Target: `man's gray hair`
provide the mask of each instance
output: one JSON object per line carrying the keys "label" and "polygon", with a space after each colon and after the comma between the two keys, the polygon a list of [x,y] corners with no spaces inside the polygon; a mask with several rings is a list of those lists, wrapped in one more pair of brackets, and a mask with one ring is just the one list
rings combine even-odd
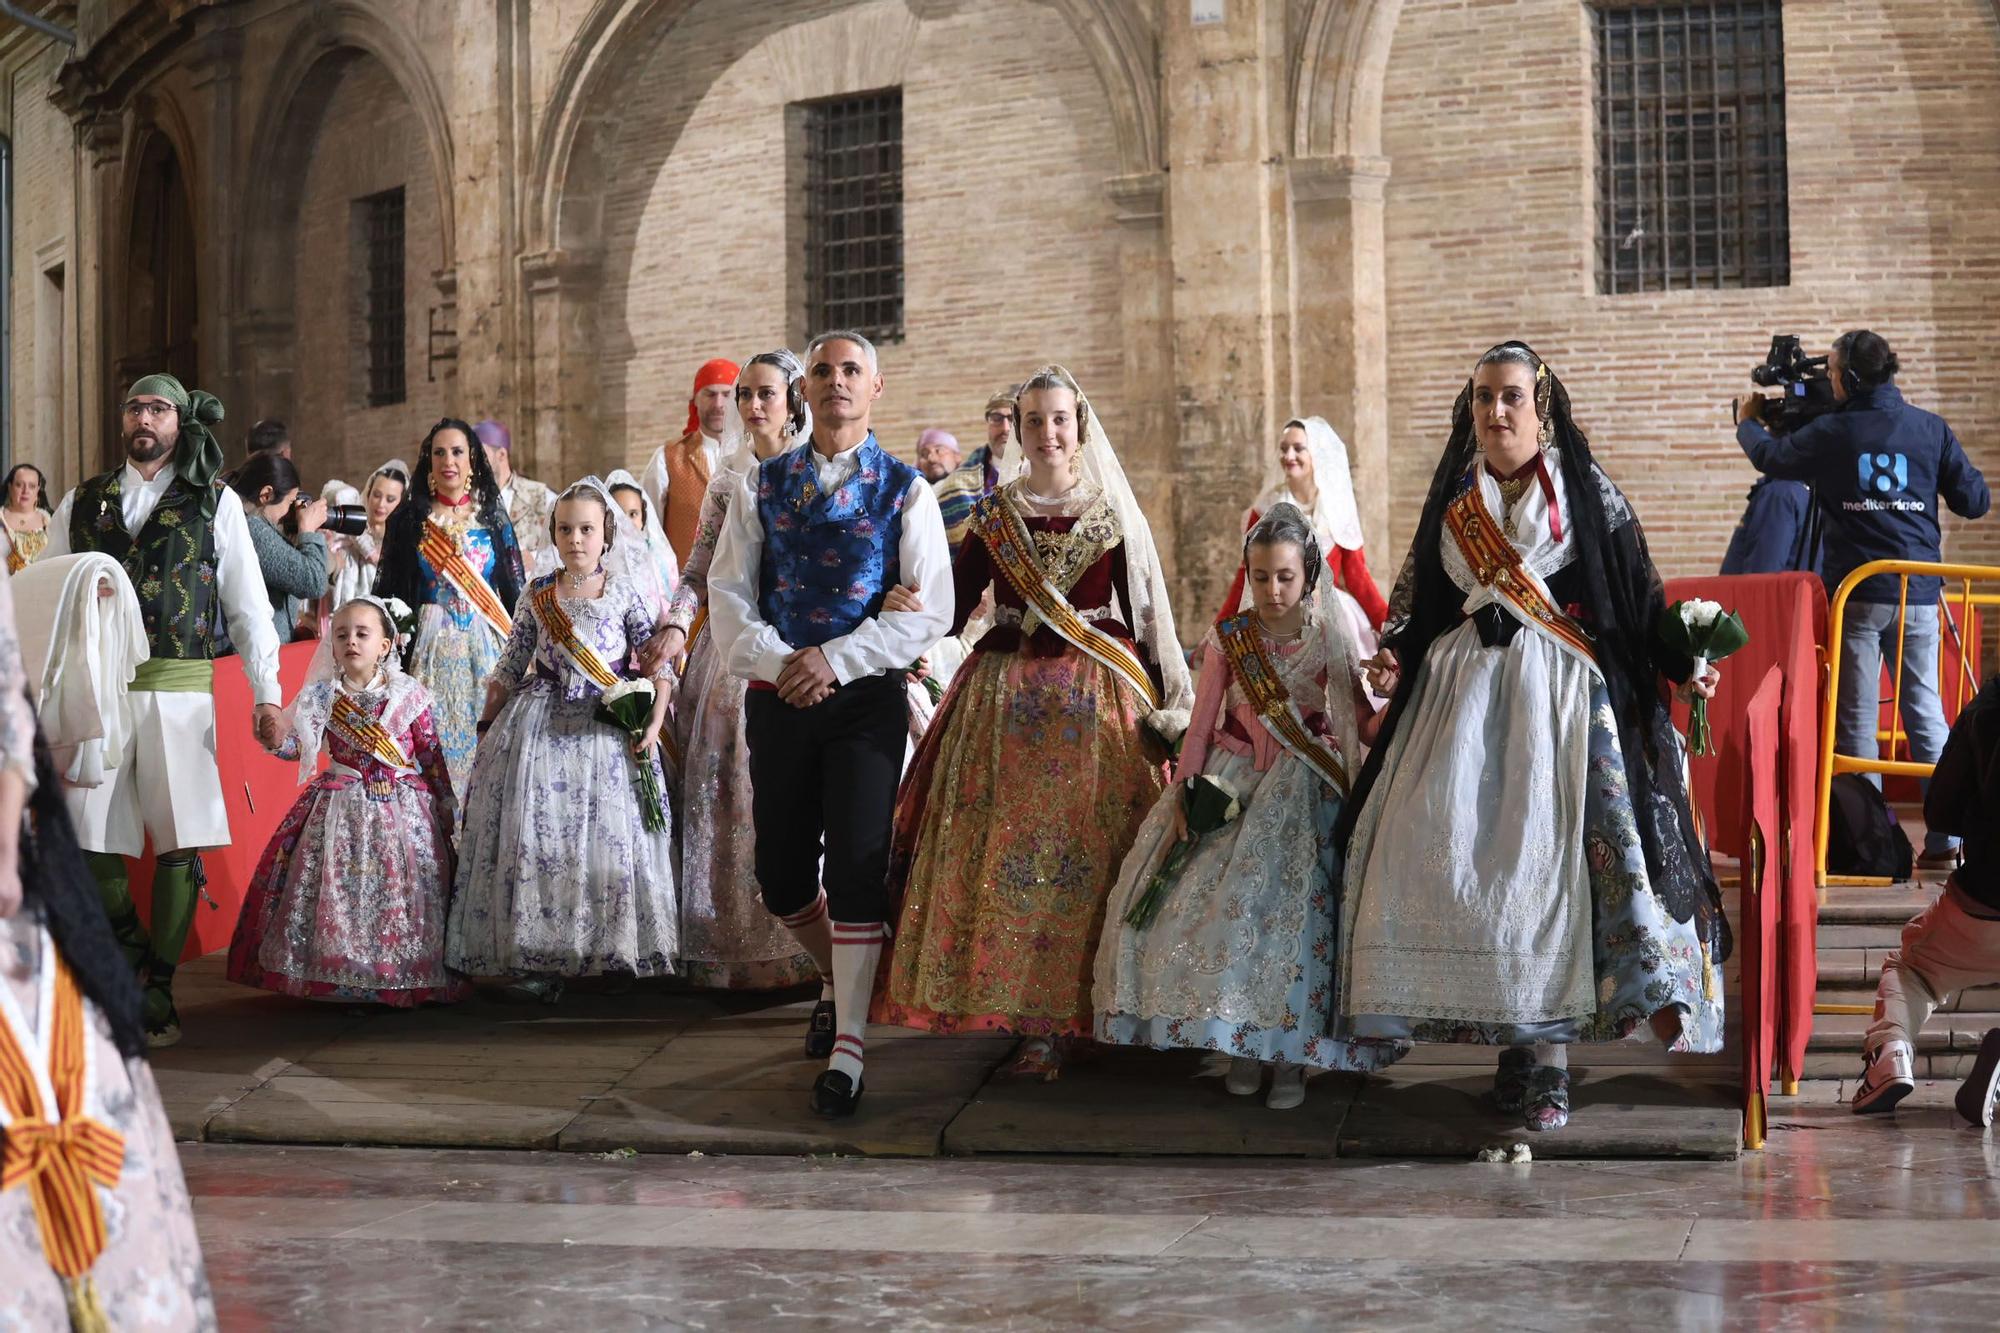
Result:
{"label": "man's gray hair", "polygon": [[879,363],[876,349],[870,340],[860,333],[852,330],[837,329],[823,332],[814,337],[809,343],[806,350],[805,361],[809,369],[821,347],[833,341],[849,341],[860,347],[871,373],[879,373]]}

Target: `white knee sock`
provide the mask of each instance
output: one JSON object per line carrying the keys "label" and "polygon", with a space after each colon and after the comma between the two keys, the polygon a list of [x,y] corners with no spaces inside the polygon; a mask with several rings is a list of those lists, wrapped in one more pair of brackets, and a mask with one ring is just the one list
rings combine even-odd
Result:
{"label": "white knee sock", "polygon": [[836,1021],[835,1047],[827,1068],[847,1073],[857,1088],[861,1085],[864,1057],[866,1024],[879,959],[889,931],[882,922],[848,923],[833,921],[832,926],[832,967]]}
{"label": "white knee sock", "polygon": [[1567,1045],[1558,1043],[1536,1042],[1531,1046],[1535,1065],[1562,1069],[1567,1069]]}

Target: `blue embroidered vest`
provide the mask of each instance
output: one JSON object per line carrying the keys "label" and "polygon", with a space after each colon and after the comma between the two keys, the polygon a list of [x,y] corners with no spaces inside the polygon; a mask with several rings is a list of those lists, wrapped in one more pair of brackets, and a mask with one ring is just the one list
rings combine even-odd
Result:
{"label": "blue embroidered vest", "polygon": [[859,471],[829,494],[819,491],[810,442],[758,465],[757,501],[766,539],[758,592],[760,614],[792,648],[818,646],[849,633],[878,612],[887,590],[899,581],[900,534],[904,506],[916,471],[883,451],[871,433],[858,452]]}

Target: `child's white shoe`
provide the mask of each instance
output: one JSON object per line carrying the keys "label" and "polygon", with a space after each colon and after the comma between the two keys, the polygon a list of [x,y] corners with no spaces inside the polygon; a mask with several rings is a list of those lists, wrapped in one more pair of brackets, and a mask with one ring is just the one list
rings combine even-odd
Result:
{"label": "child's white shoe", "polygon": [[1263,1066],[1258,1060],[1244,1057],[1233,1057],[1224,1081],[1225,1088],[1230,1094],[1238,1096],[1249,1096],[1258,1093],[1262,1083]]}
{"label": "child's white shoe", "polygon": [[1305,1096],[1304,1089],[1306,1072],[1303,1066],[1296,1066],[1281,1061],[1274,1065],[1271,1088],[1266,1099],[1267,1108],[1274,1110],[1283,1110],[1296,1108],[1302,1104]]}

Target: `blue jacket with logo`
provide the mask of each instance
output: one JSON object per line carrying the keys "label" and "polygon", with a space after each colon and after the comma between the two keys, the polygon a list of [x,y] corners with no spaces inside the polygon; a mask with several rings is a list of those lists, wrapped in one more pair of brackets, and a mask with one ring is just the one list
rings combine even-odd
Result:
{"label": "blue jacket with logo", "polygon": [[[1830,595],[1853,569],[1873,560],[1940,560],[1939,501],[1963,518],[1976,519],[1986,514],[1991,501],[1987,485],[1943,418],[1908,405],[1893,382],[1852,393],[1838,411],[1816,419],[1787,436],[1774,436],[1759,422],[1747,419],[1738,425],[1738,442],[1760,474],[1813,484],[1824,517],[1823,576]],[[1884,575],[1864,582],[1853,594],[1854,601],[1894,603],[1899,598],[1898,579]],[[1942,584],[1937,577],[1912,578],[1908,595],[1911,606],[1935,604]]]}

